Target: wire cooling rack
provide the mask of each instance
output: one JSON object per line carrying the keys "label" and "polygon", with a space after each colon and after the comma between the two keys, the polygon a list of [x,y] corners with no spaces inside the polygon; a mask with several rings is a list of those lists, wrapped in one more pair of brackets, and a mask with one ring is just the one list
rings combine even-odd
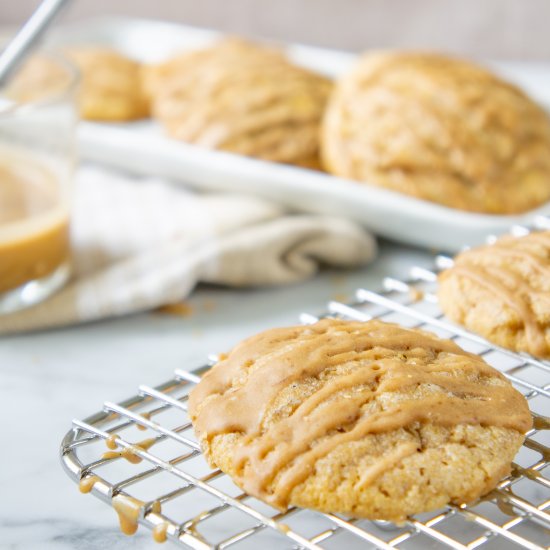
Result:
{"label": "wire cooling rack", "polygon": [[[503,349],[446,321],[438,308],[435,292],[437,270],[453,262],[449,257],[438,256],[434,272],[414,266],[405,280],[386,278],[381,293],[359,288],[354,303],[330,302],[325,316],[362,320],[374,318],[431,331],[442,337],[454,339],[462,348],[484,357],[486,361],[504,373],[529,401],[535,422],[512,466],[512,473],[480,501],[469,505],[453,506],[411,518],[403,525],[354,519],[295,508],[282,513],[245,494],[222,472],[208,467],[202,456],[187,415],[187,395],[213,361],[191,372],[178,369],[172,379],[157,387],[140,386],[137,395],[119,404],[105,403],[102,411],[82,421],[76,420],[62,442],[61,456],[64,467],[75,483],[96,475],[91,493],[110,504],[116,495],[128,496],[139,500],[138,522],[152,529],[162,524],[169,539],[183,546],[196,549],[225,548],[259,549],[278,548],[338,549],[342,548],[419,549],[443,548],[468,549],[546,548],[550,543],[550,421],[547,417],[550,409],[550,363]],[[122,458],[102,459],[106,440],[115,434],[120,449],[129,449],[143,461],[132,465]],[[319,320],[316,316],[303,313],[301,321],[307,324]],[[550,227],[550,221],[545,218],[537,222],[538,227]],[[520,235],[530,229],[516,226],[512,231]],[[153,446],[136,447],[145,437]]]}

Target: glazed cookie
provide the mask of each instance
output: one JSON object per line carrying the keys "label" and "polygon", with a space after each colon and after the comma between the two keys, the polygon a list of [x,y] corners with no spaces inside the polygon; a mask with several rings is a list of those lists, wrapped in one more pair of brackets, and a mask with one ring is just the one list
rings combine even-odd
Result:
{"label": "glazed cookie", "polygon": [[84,119],[107,121],[126,121],[138,119],[148,116],[148,104],[141,86],[140,64],[113,50],[97,47],[82,47],[67,50],[65,54],[80,70],[82,77],[80,100],[81,115]]}
{"label": "glazed cookie", "polygon": [[462,253],[455,258],[453,267],[441,273],[439,279],[438,299],[442,309],[449,318],[501,346],[518,351],[524,351],[540,358],[550,359],[550,231],[532,233],[522,237],[504,236],[491,245],[479,247]]}
{"label": "glazed cookie", "polygon": [[[88,120],[109,121],[124,121],[142,118],[148,115],[148,103],[142,90],[139,64],[110,49],[90,46],[65,50],[63,54],[75,65],[80,73],[79,106],[81,117]],[[22,101],[32,101],[46,99],[57,91],[64,89],[68,75],[51,57],[38,55],[30,59],[16,77],[8,89],[8,95]]]}
{"label": "glazed cookie", "polygon": [[209,48],[184,54],[158,66],[146,67],[143,72],[144,89],[152,99],[153,115],[161,121],[170,136],[186,142],[267,160],[319,168],[319,125],[332,84],[324,77],[291,64],[281,51],[260,46],[235,38],[223,40]]}
{"label": "glazed cookie", "polygon": [[550,123],[546,112],[518,89],[482,68],[465,61],[434,54],[395,52],[376,52],[364,55],[353,70],[339,82],[327,108],[322,129],[322,158],[325,169],[337,175],[365,182],[462,210],[499,214],[524,212],[550,200]]}
{"label": "glazed cookie", "polygon": [[469,502],[492,489],[510,470],[510,464],[532,422],[525,398],[499,373],[477,356],[467,353],[450,340],[442,340],[430,334],[377,321],[359,322],[324,320],[312,325],[269,330],[242,342],[206,374],[190,395],[189,412],[198,438],[209,464],[226,472],[248,493],[282,510],[291,505],[365,518],[402,522],[408,515],[435,509],[447,504]]}

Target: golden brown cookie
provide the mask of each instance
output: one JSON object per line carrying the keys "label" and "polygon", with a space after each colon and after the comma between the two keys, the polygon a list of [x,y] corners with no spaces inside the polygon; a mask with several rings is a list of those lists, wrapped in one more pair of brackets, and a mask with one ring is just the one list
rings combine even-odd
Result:
{"label": "golden brown cookie", "polygon": [[89,120],[110,121],[126,121],[138,119],[148,116],[149,106],[141,85],[140,64],[113,50],[97,47],[81,47],[68,49],[65,53],[70,60],[75,63],[81,72],[82,78],[80,100],[80,108],[82,117]]}
{"label": "golden brown cookie", "polygon": [[340,80],[327,108],[322,130],[322,158],[325,169],[337,175],[369,183],[462,210],[500,214],[524,212],[550,200],[550,124],[547,113],[516,87],[500,79],[484,69],[468,62],[435,54],[396,52],[377,52],[364,55],[351,72]]}
{"label": "golden brown cookie", "polygon": [[[148,116],[149,106],[141,85],[140,67],[138,63],[110,49],[94,46],[66,49],[62,54],[76,66],[80,74],[80,83],[78,97],[79,110],[82,118],[90,120],[107,121],[128,121]],[[31,58],[15,78],[8,91],[10,95],[21,101],[33,101],[53,96],[57,90],[62,90],[67,81],[67,74],[53,59],[46,56],[38,55]]]}
{"label": "golden brown cookie", "polygon": [[190,395],[188,411],[208,463],[228,473],[243,490],[280,509],[294,505],[365,518],[401,521],[411,514],[432,510],[450,503],[470,502],[493,488],[510,470],[510,464],[532,422],[525,398],[498,372],[477,356],[467,353],[450,340],[442,340],[430,334],[377,321],[359,322],[324,320],[313,325],[269,330],[242,342],[206,374]]}
{"label": "golden brown cookie", "polygon": [[48,100],[59,97],[66,91],[70,91],[72,79],[76,87],[78,76],[71,65],[63,66],[64,61],[53,56],[38,54],[33,56],[24,63],[22,67],[8,83],[6,91],[6,96],[23,103]]}
{"label": "golden brown cookie", "polygon": [[439,279],[438,299],[443,310],[449,318],[501,346],[518,351],[524,351],[541,358],[550,358],[550,230],[532,233],[522,237],[504,236],[491,245],[479,247],[462,253],[455,258],[453,267],[441,273]]}
{"label": "golden brown cookie", "polygon": [[143,85],[153,104],[153,115],[161,121],[170,136],[191,143],[273,161],[318,168],[319,126],[323,111],[331,86],[329,80],[317,74],[291,64],[280,51],[237,39],[226,39],[208,48],[183,54],[160,65],[145,68],[143,72]]}

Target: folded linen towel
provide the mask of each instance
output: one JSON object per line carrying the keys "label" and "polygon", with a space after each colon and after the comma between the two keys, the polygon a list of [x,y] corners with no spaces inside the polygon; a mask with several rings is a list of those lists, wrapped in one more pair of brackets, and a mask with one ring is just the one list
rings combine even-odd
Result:
{"label": "folded linen towel", "polygon": [[251,196],[223,195],[201,195],[159,179],[138,179],[94,166],[82,166],[76,176],[72,232],[73,262],[74,276],[68,285],[49,299],[33,307],[0,318],[0,334],[68,325],[138,312],[181,301],[200,281],[236,286],[284,284],[302,280],[315,274],[321,264],[342,267],[352,267],[364,264],[373,258],[376,250],[375,241],[364,229],[343,219],[314,215],[290,215],[279,205]]}

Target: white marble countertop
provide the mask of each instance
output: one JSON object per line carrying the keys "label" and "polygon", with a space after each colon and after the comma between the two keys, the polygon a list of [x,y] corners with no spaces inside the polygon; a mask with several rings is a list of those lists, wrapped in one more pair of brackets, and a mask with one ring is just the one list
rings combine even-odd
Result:
{"label": "white marble countertop", "polygon": [[12,549],[97,549],[158,548],[144,528],[134,537],[126,537],[119,532],[114,511],[91,495],[81,495],[76,486],[64,473],[59,460],[59,445],[73,418],[83,418],[99,410],[104,400],[119,401],[135,394],[139,384],[156,385],[168,379],[176,368],[190,369],[204,363],[207,354],[225,350],[242,338],[267,327],[295,323],[301,312],[321,313],[327,300],[344,295],[351,299],[354,290],[361,286],[377,289],[384,275],[402,275],[407,267],[414,264],[429,266],[432,257],[426,252],[384,243],[377,261],[363,269],[351,272],[326,271],[309,282],[293,286],[268,289],[239,291],[201,286],[188,301],[195,312],[187,318],[154,313],[67,329],[4,338],[0,338],[0,401],[2,405],[2,451],[0,455],[0,547]]}

